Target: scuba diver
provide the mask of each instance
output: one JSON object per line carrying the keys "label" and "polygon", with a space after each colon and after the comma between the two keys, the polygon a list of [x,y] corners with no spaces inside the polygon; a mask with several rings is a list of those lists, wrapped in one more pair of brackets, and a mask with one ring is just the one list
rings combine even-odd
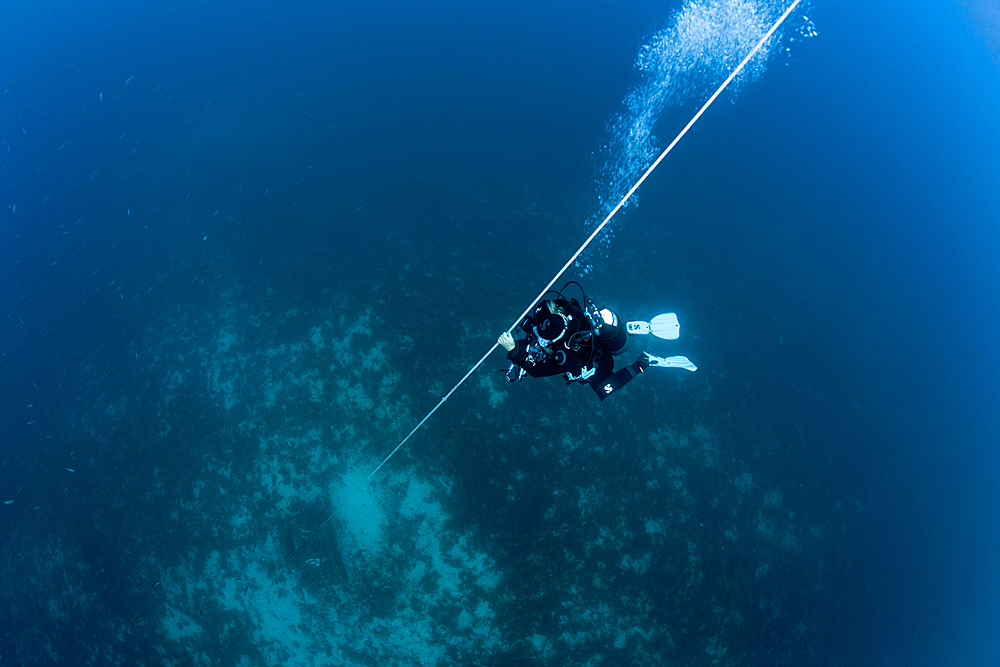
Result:
{"label": "scuba diver", "polygon": [[[554,297],[540,301],[515,329],[517,338],[505,331],[497,341],[508,352],[507,357],[512,363],[506,374],[508,382],[520,381],[526,374],[535,378],[564,374],[567,383],[588,383],[602,402],[651,366],[680,367],[694,372],[697,367],[685,357],[660,358],[644,352],[633,363],[618,371],[614,371],[615,357],[625,352],[629,333],[640,334],[651,333],[660,338],[675,339],[680,335],[676,315],[669,313],[658,316],[650,322],[628,322],[623,326],[614,312],[605,307],[599,308],[587,298],[582,287],[575,281],[569,281],[559,291],[553,290]],[[571,283],[580,290],[583,302],[564,296],[563,292]]]}

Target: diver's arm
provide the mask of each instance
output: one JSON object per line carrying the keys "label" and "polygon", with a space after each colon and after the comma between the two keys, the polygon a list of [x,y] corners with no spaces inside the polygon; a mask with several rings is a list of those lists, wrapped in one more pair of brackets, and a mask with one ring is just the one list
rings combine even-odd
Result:
{"label": "diver's arm", "polygon": [[509,360],[525,370],[530,375],[536,378],[548,375],[534,363],[529,360],[526,348],[528,344],[526,340],[519,341],[515,348],[508,352],[507,357]]}
{"label": "diver's arm", "polygon": [[531,376],[536,378],[551,374],[530,361],[528,357],[527,350],[528,340],[523,338],[519,340],[515,341],[508,331],[499,337],[498,342],[508,352],[506,356],[509,360],[523,369]]}

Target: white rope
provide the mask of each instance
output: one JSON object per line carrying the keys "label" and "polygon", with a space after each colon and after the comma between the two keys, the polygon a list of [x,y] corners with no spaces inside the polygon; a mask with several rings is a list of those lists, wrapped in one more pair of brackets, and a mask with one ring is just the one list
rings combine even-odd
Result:
{"label": "white rope", "polygon": [[[588,246],[610,222],[652,172],[686,134],[718,97],[738,75],[797,6],[802,0],[794,0],[790,5],[702,107],[697,112],[675,138],[647,169],[602,222],[590,235],[525,310],[506,331],[510,333],[552,287]],[[385,464],[477,369],[493,352],[500,345],[497,341],[439,402],[365,479],[367,483]]]}

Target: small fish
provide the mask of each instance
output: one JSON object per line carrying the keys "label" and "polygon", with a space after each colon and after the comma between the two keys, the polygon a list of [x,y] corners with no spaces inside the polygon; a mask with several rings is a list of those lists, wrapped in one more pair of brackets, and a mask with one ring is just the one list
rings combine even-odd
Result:
{"label": "small fish", "polygon": [[75,472],[75,470],[67,467],[64,469],[69,472]]}
{"label": "small fish", "polygon": [[68,140],[64,142],[63,143],[57,150],[61,150],[63,148],[68,144]]}
{"label": "small fish", "polygon": [[12,83],[2,92],[5,94],[14,87],[14,85],[16,84]]}
{"label": "small fish", "polygon": [[12,499],[8,500],[3,501],[3,504],[8,505],[14,503],[14,500]]}
{"label": "small fish", "polygon": [[99,92],[99,100],[103,100],[103,92]]}

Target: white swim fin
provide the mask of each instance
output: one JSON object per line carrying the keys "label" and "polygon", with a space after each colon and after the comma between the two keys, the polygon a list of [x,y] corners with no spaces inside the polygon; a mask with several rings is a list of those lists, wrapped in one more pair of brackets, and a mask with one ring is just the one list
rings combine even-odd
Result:
{"label": "white swim fin", "polygon": [[656,316],[649,323],[641,321],[629,322],[626,325],[626,329],[629,334],[637,334],[641,335],[652,334],[657,337],[668,340],[675,340],[679,338],[680,326],[676,314],[672,313],[665,313]]}
{"label": "white swim fin", "polygon": [[650,366],[663,367],[673,367],[682,368],[693,372],[697,370],[696,365],[691,362],[687,357],[681,356],[674,356],[666,358],[657,357],[646,352],[642,353],[646,356]]}

